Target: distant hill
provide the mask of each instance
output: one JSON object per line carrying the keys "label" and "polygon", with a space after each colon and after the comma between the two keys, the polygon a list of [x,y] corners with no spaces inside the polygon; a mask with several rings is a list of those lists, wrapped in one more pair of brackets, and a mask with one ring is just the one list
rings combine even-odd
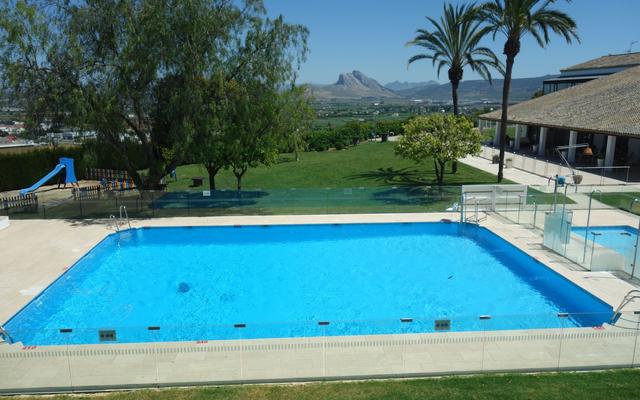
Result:
{"label": "distant hill", "polygon": [[[503,79],[494,79],[492,84],[484,80],[470,80],[461,82],[458,91],[459,98],[461,102],[473,102],[488,101],[497,102],[501,101],[502,95]],[[441,85],[395,91],[397,94],[406,98],[446,102],[451,100],[451,83]],[[539,77],[512,79],[510,101],[516,102],[530,99],[537,90],[541,89],[543,80],[553,77],[553,74]]]}
{"label": "distant hill", "polygon": [[[403,82],[395,81],[383,86],[374,79],[367,76],[358,70],[353,72],[340,74],[336,83],[328,85],[310,85],[310,89],[314,97],[319,100],[344,99],[417,99],[438,102],[451,102],[451,83],[440,84],[436,81],[418,82]],[[484,80],[467,80],[461,82],[458,91],[459,98],[461,103],[476,102],[500,102],[502,95],[503,79],[494,79],[492,84]],[[542,82],[557,75],[547,75],[539,77],[512,79],[510,101],[515,102],[531,99],[534,93],[542,88]]]}
{"label": "distant hill", "polygon": [[384,85],[386,88],[396,92],[399,91],[414,89],[440,85],[438,81],[431,80],[424,82],[409,82],[405,81],[405,82],[396,81],[388,83]]}
{"label": "distant hill", "polygon": [[360,71],[353,71],[353,72],[340,74],[336,83],[329,85],[312,85],[311,90],[314,97],[318,99],[349,99],[372,98],[395,98],[400,97],[392,91],[383,86],[375,80],[368,77]]}

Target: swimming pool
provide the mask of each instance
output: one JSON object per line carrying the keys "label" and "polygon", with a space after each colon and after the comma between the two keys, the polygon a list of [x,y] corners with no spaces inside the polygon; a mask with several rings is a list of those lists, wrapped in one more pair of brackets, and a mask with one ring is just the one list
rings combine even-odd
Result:
{"label": "swimming pool", "polygon": [[[587,239],[589,246],[594,238],[594,233],[596,234],[595,239],[597,245],[608,247],[621,254],[633,257],[633,249],[636,244],[638,232],[635,228],[628,226],[592,226],[588,228]],[[587,227],[572,227],[572,233],[582,238],[584,238]]]}
{"label": "swimming pool", "polygon": [[[98,343],[102,341],[134,342],[299,337],[327,335],[353,335],[435,331],[435,320],[450,321],[439,327],[453,331],[544,328],[559,327],[557,312],[577,313],[563,322],[569,326],[595,326],[607,321],[612,308],[570,282],[484,228],[456,223],[297,225],[271,226],[151,228],[127,230],[107,237],[4,325],[13,340],[29,345]],[[479,320],[480,315],[492,315],[491,321]],[[413,318],[411,323],[401,323],[400,318]]]}

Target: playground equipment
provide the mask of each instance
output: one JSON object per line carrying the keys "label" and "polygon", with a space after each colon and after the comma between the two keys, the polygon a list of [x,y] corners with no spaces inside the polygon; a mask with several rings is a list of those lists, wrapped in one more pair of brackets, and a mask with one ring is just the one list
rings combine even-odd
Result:
{"label": "playground equipment", "polygon": [[[67,183],[78,185],[74,169],[74,160],[71,158],[59,158],[59,164],[55,166],[55,168],[31,186],[27,188],[20,190],[20,194],[23,196],[28,194],[36,190],[47,182],[52,178],[58,174],[65,173],[64,186],[65,188]],[[59,188],[61,182],[58,182],[58,188]]]}

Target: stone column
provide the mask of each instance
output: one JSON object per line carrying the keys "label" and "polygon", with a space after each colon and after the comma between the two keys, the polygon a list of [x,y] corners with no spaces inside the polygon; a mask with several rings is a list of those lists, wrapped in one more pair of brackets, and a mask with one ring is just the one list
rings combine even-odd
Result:
{"label": "stone column", "polygon": [[501,123],[500,122],[496,122],[493,144],[495,146],[499,146],[500,144],[500,127]]}
{"label": "stone column", "polygon": [[512,149],[516,150],[520,150],[521,129],[524,126],[520,125],[515,125],[515,129],[514,148]]}
{"label": "stone column", "polygon": [[[568,155],[567,160],[568,158],[569,163],[571,163],[575,162],[576,154],[576,149],[577,148],[573,147],[568,149]],[[569,140],[569,145],[574,147],[577,143],[577,132],[575,131],[570,131]]]}
{"label": "stone column", "polygon": [[614,165],[614,158],[616,143],[616,136],[609,135],[608,137],[607,135],[607,142],[605,156],[605,166],[609,167]]}
{"label": "stone column", "polygon": [[541,127],[540,130],[538,148],[538,155],[540,156],[545,156],[546,139],[548,128],[544,127]]}

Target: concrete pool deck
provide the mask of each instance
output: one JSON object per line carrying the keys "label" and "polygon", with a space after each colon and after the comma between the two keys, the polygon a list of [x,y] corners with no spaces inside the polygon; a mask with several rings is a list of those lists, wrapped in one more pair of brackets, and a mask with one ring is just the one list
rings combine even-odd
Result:
{"label": "concrete pool deck", "polygon": [[[150,385],[167,385],[289,380],[334,379],[353,377],[406,376],[433,374],[517,370],[545,370],[637,365],[640,361],[640,350],[636,351],[639,331],[607,326],[603,329],[583,328],[485,332],[455,332],[422,334],[246,340],[195,342],[26,347],[0,343],[0,391],[11,389],[17,391],[38,388],[46,391]],[[64,220],[12,220],[9,228],[0,231],[0,321],[6,321],[112,231],[105,220],[68,221]],[[542,247],[541,232],[508,222],[502,217],[491,214],[481,224],[576,284],[615,307],[634,285],[608,272],[589,272]],[[429,222],[444,219],[459,220],[459,213],[430,213],[426,214],[398,214],[198,217],[132,220],[132,227],[340,223]],[[635,224],[637,220],[626,213],[613,210],[597,210],[591,216],[592,225]],[[638,301],[625,309],[631,314],[640,310]],[[579,213],[574,217],[578,220],[585,218]]]}

